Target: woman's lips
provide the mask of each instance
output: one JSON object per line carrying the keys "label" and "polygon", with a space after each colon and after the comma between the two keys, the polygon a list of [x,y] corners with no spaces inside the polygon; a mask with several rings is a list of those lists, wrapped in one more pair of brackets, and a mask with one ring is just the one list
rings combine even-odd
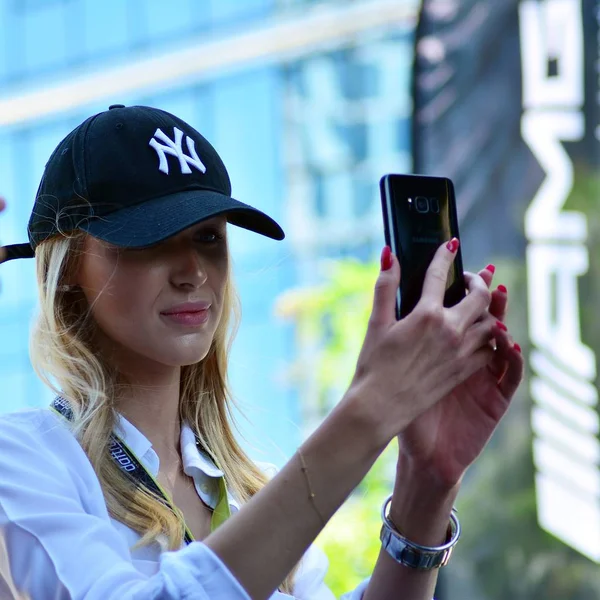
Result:
{"label": "woman's lips", "polygon": [[209,318],[209,309],[191,312],[168,313],[170,314],[161,313],[161,316],[176,324],[187,326],[198,326],[207,322]]}

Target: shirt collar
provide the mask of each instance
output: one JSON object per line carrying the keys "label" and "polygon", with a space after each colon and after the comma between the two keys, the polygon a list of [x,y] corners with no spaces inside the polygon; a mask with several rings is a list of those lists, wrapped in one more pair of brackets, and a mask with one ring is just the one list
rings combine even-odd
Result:
{"label": "shirt collar", "polygon": [[195,434],[188,424],[184,423],[181,429],[181,452],[183,463],[184,472],[191,476],[190,470],[196,468],[209,477],[218,478],[223,477],[224,473],[218,468],[208,454],[198,447]]}
{"label": "shirt collar", "polygon": [[[224,473],[217,467],[209,455],[197,446],[194,432],[188,424],[184,423],[181,428],[180,445],[184,472],[193,479],[196,490],[204,502],[214,510],[219,500],[219,478],[224,477]],[[153,477],[157,477],[159,470],[159,457],[152,447],[150,440],[122,415],[118,413],[118,422],[116,428],[116,433]],[[240,504],[229,490],[226,495],[232,512],[239,510]]]}
{"label": "shirt collar", "polygon": [[156,473],[154,472],[153,465],[149,464],[149,452],[152,448],[151,442],[130,422],[122,415],[118,413],[118,420],[116,429],[116,433],[120,438],[134,454],[139,461],[155,476],[158,472],[158,461],[156,465]]}
{"label": "shirt collar", "polygon": [[[224,473],[218,468],[208,454],[197,447],[195,434],[188,424],[184,423],[181,428],[180,445],[184,472],[192,477],[195,470],[199,470],[204,475],[213,478],[223,477]],[[158,456],[152,447],[151,441],[129,421],[122,415],[118,413],[117,434],[155,478],[158,474],[159,466]]]}

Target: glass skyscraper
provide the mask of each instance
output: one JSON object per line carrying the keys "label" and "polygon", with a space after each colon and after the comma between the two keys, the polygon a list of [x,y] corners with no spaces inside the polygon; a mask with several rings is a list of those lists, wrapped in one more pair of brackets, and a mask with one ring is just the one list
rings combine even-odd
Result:
{"label": "glass skyscraper", "polygon": [[[231,359],[232,388],[252,426],[240,421],[253,457],[281,464],[302,439],[298,392],[286,376],[286,368],[296,351],[292,325],[274,317],[274,301],[285,289],[317,282],[319,261],[329,257],[346,256],[372,257],[383,243],[377,183],[383,172],[410,170],[410,77],[416,1],[304,2],[261,0],[0,0],[0,192],[10,204],[0,218],[0,244],[26,241],[26,226],[44,165],[55,145],[80,121],[114,103],[153,105],[172,112],[191,123],[216,146],[230,172],[234,197],[265,210],[282,224],[288,236],[281,244],[241,230],[231,231],[235,275],[243,306],[243,319]],[[34,261],[14,261],[0,266],[0,412],[47,404],[52,396],[33,373],[28,356],[29,326],[36,302]]]}

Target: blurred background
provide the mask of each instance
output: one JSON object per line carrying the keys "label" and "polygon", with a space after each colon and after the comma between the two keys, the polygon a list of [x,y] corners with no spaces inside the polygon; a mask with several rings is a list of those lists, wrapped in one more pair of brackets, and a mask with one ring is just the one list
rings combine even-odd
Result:
{"label": "blurred background", "polygon": [[[231,358],[232,385],[239,404],[240,435],[253,458],[282,465],[340,398],[349,382],[366,325],[383,237],[378,181],[383,174],[416,172],[451,177],[456,185],[465,267],[473,271],[493,262],[497,267],[495,283],[508,286],[512,307],[508,325],[527,355],[528,377],[502,426],[465,480],[457,507],[465,533],[437,589],[438,600],[597,600],[600,596],[600,469],[597,356],[600,347],[600,109],[599,3],[595,0],[169,0],[0,0],[0,191],[10,206],[0,218],[0,244],[26,242],[26,226],[44,165],[57,143],[82,120],[114,103],[153,105],[175,113],[195,127],[215,145],[229,169],[235,196],[268,212],[283,225],[288,237],[280,244],[240,230],[231,232],[236,279],[243,304],[243,320]],[[370,573],[379,549],[379,508],[393,482],[395,447],[390,447],[318,540],[331,559],[327,581],[338,596]],[[36,305],[34,261],[13,261],[0,269],[0,412],[47,405],[53,397],[34,375],[28,357],[28,331]]]}

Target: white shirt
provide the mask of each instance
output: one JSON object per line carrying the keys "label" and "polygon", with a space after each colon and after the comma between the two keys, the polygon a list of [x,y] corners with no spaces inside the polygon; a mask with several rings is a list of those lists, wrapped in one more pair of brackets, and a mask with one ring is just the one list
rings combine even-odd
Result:
{"label": "white shirt", "polygon": [[[61,417],[47,409],[34,409],[0,416],[0,599],[35,600],[251,600],[248,595],[220,559],[202,542],[196,541],[174,552],[163,552],[157,543],[133,551],[129,550],[140,538],[138,533],[109,516],[99,481],[85,453]],[[222,475],[208,456],[198,451],[192,430],[185,425],[180,436],[184,472],[192,477],[199,496],[213,508],[218,497],[217,478]],[[331,600],[335,597],[323,582],[328,564],[326,556],[316,546],[311,546],[302,559],[296,579],[293,597],[299,600]],[[122,416],[116,431],[154,477],[159,469],[158,457],[148,439]],[[343,596],[343,600],[360,600],[368,582],[364,581],[356,590]],[[270,600],[290,599],[289,595],[276,592]],[[232,513],[240,508],[231,494],[229,500]]]}

